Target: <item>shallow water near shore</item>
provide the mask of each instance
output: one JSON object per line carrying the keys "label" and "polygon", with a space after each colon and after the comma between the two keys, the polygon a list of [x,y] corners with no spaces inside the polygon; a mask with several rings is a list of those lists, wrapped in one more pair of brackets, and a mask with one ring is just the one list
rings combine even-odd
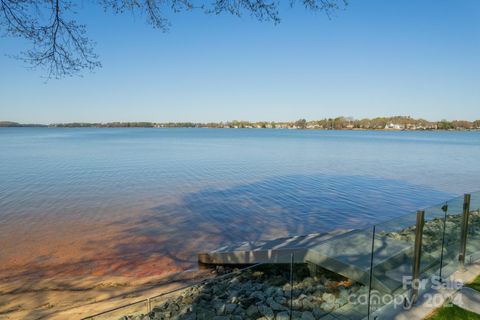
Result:
{"label": "shallow water near shore", "polygon": [[2,244],[2,269],[15,266],[44,266],[56,260],[77,259],[87,265],[78,271],[106,272],[99,261],[103,259],[125,271],[150,272],[137,267],[140,260],[154,259],[161,261],[166,269],[195,262],[195,252],[212,248],[221,243],[317,232],[335,229],[365,226],[445,200],[452,196],[477,189],[480,178],[480,132],[385,132],[190,129],[92,129],[16,128],[0,130],[1,159],[0,209],[0,240]]}
{"label": "shallow water near shore", "polygon": [[105,129],[9,128],[0,130],[0,266],[0,279],[51,278],[89,276],[149,277],[194,268],[196,264],[196,253],[238,241],[263,239],[366,226],[447,200],[456,195],[480,189],[480,132],[427,132],[315,131],[252,129]]}

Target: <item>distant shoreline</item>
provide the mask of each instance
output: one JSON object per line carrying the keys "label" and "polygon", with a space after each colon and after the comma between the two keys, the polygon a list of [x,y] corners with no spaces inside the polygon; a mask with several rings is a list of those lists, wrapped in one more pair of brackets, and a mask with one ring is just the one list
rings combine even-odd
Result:
{"label": "distant shoreline", "polygon": [[50,129],[54,128],[59,129],[206,129],[243,130],[288,130],[311,131],[374,131],[393,132],[414,131],[435,132],[439,131],[444,132],[479,132],[480,128],[462,129],[394,129],[354,128],[350,129],[346,128],[335,129],[325,128],[242,128],[220,127],[199,126],[199,127],[178,126],[164,127],[140,126],[63,126],[41,125],[30,125],[8,126],[0,126],[0,129],[15,128],[19,129],[26,128],[37,128]]}
{"label": "distant shoreline", "polygon": [[42,124],[25,124],[9,121],[0,121],[0,127],[43,127],[66,128],[207,128],[240,129],[286,129],[309,130],[372,130],[395,131],[476,131],[480,130],[480,119],[475,121],[459,120],[452,120],[430,121],[423,119],[416,119],[406,116],[396,116],[394,117],[379,117],[371,119],[357,119],[341,117],[307,121],[306,119],[301,119],[294,121],[279,122],[271,121],[259,121],[255,122],[234,120],[225,122],[131,122],[85,123],[81,122]]}
{"label": "distant shoreline", "polygon": [[237,129],[242,130],[282,130],[289,131],[287,130],[310,131],[368,131],[391,132],[402,132],[406,131],[427,132],[480,132],[480,128],[464,129],[365,129],[361,128],[349,129],[325,129],[321,128],[317,129],[281,128],[231,128],[209,127],[203,126],[205,127],[151,127],[147,126],[143,127],[136,126],[138,127],[106,127],[102,126],[96,127],[92,126],[90,127],[80,126],[76,127],[70,126],[61,126],[39,125],[34,125],[32,126],[0,126],[0,129],[15,128],[19,129],[26,128],[60,129],[202,129],[233,130]]}

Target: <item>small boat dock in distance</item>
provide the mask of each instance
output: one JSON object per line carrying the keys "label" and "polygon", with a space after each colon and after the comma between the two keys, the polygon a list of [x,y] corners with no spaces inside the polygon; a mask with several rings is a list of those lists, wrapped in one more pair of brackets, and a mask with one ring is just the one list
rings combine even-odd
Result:
{"label": "small boat dock in distance", "polygon": [[[308,263],[326,269],[363,284],[368,284],[371,265],[371,253],[372,233],[364,230],[339,230],[334,232],[282,238],[268,241],[246,242],[231,246],[222,247],[210,252],[197,254],[199,263],[205,265],[247,265],[265,263],[281,264],[290,263],[293,253],[294,263]],[[402,286],[401,277],[411,265],[412,245],[386,237],[375,237],[375,261],[373,267],[374,273],[372,281],[372,286],[384,292],[393,292]],[[387,275],[381,270],[391,270]]]}

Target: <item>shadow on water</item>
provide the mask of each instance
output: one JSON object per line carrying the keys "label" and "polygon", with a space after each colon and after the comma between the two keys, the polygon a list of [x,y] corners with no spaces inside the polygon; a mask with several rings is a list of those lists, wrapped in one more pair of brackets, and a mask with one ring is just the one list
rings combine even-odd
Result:
{"label": "shadow on water", "polygon": [[208,189],[186,194],[173,204],[162,204],[151,209],[149,214],[116,222],[123,225],[122,237],[132,239],[126,243],[118,239],[115,249],[117,255],[122,256],[134,252],[141,252],[146,260],[151,254],[167,257],[176,263],[192,266],[198,252],[240,242],[270,239],[287,236],[323,232],[338,229],[356,229],[412,212],[422,207],[449,199],[453,195],[401,181],[358,176],[293,175],[273,178],[223,189]]}
{"label": "shadow on water", "polygon": [[[126,226],[124,233],[142,238],[149,243],[135,244],[143,248],[151,244],[151,254],[168,255],[174,262],[185,263],[195,260],[195,253],[238,242],[277,238],[284,236],[323,232],[338,229],[355,229],[367,226],[412,212],[420,208],[449,199],[453,195],[399,181],[363,177],[341,176],[310,176],[295,175],[274,178],[224,189],[207,189],[184,195],[176,204],[163,204],[151,209],[151,213],[136,220],[122,221]],[[292,293],[288,293],[288,265],[264,268],[260,267],[225,280],[211,281],[204,285],[191,288],[184,294],[174,297],[166,297],[154,303],[154,314],[160,319],[163,313],[171,313],[183,309],[182,305],[195,306],[198,319],[211,319],[216,314],[236,314],[247,319],[265,315],[264,311],[288,317],[291,304],[298,319],[306,311],[325,315],[327,311],[313,306],[309,308],[298,307],[299,297],[316,282],[316,288],[323,287],[317,292],[309,292],[314,302],[320,304],[325,298],[325,293],[339,300],[341,295],[338,284],[350,281],[346,279],[325,280],[326,270],[319,276],[294,274],[294,289]],[[376,249],[381,252],[386,245],[382,240]],[[124,253],[130,249],[120,245],[117,250]],[[213,295],[219,300],[218,306],[212,304]],[[361,290],[363,286],[355,283],[353,290]],[[179,319],[191,319],[187,312]],[[327,288],[325,283],[335,283],[335,287]],[[263,303],[266,307],[249,308]],[[329,279],[335,279],[336,275],[330,274]],[[353,293],[349,287],[345,292]],[[294,300],[290,305],[289,296]],[[150,252],[143,252],[147,257]]]}
{"label": "shadow on water", "polygon": [[[184,194],[174,202],[160,204],[141,216],[134,216],[110,223],[120,232],[104,235],[102,240],[90,240],[83,249],[87,252],[98,252],[94,260],[82,259],[59,267],[58,273],[71,268],[71,274],[97,275],[93,270],[102,270],[100,275],[115,275],[139,277],[169,273],[195,267],[197,253],[240,242],[323,232],[338,229],[360,228],[414,211],[420,208],[447,200],[453,195],[400,181],[357,176],[291,175],[277,177],[221,189],[211,188]],[[34,281],[16,290],[33,291],[36,286]],[[39,305],[47,304],[48,300],[40,294],[36,297]],[[65,282],[61,290],[77,290]]]}

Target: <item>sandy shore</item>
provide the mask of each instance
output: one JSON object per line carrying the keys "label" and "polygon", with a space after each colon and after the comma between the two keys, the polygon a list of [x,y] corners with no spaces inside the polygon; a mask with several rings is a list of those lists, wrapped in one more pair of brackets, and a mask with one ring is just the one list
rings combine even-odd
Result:
{"label": "sandy shore", "polygon": [[[35,223],[35,229],[31,231],[31,224],[18,224],[9,228],[0,226],[0,243],[2,247],[0,254],[0,320],[9,319],[76,319],[136,301],[141,297],[153,296],[189,282],[198,275],[191,272],[179,273],[196,267],[196,253],[217,247],[226,241],[221,232],[204,227],[196,226],[198,230],[179,230],[174,226],[168,226],[169,230],[162,233],[156,231],[150,235],[148,229],[159,230],[167,224],[179,224],[178,219],[167,219],[156,222],[146,222],[138,217],[128,218],[122,217],[113,222],[109,220],[75,221],[59,219]],[[242,234],[248,239],[248,234]]]}
{"label": "sandy shore", "polygon": [[4,320],[9,319],[77,319],[133,302],[187,285],[209,276],[212,272],[205,270],[203,271],[192,271],[147,277],[128,277],[120,276],[116,277],[108,276],[73,277],[65,278],[59,277],[47,279],[30,279],[30,281],[11,279],[0,282],[0,319]]}
{"label": "sandy shore", "polygon": [[[183,241],[183,246],[179,247],[180,240],[173,239],[168,235],[156,235],[150,236],[136,233],[131,230],[137,225],[129,219],[127,223],[98,220],[86,221],[82,223],[60,219],[35,223],[33,231],[30,224],[17,224],[8,228],[0,226],[0,306],[0,319],[77,319],[135,301],[142,297],[161,293],[190,282],[203,272],[181,272],[195,267],[195,253],[200,250],[193,241]],[[168,251],[175,249],[174,254]],[[146,225],[138,221],[141,226]]]}

